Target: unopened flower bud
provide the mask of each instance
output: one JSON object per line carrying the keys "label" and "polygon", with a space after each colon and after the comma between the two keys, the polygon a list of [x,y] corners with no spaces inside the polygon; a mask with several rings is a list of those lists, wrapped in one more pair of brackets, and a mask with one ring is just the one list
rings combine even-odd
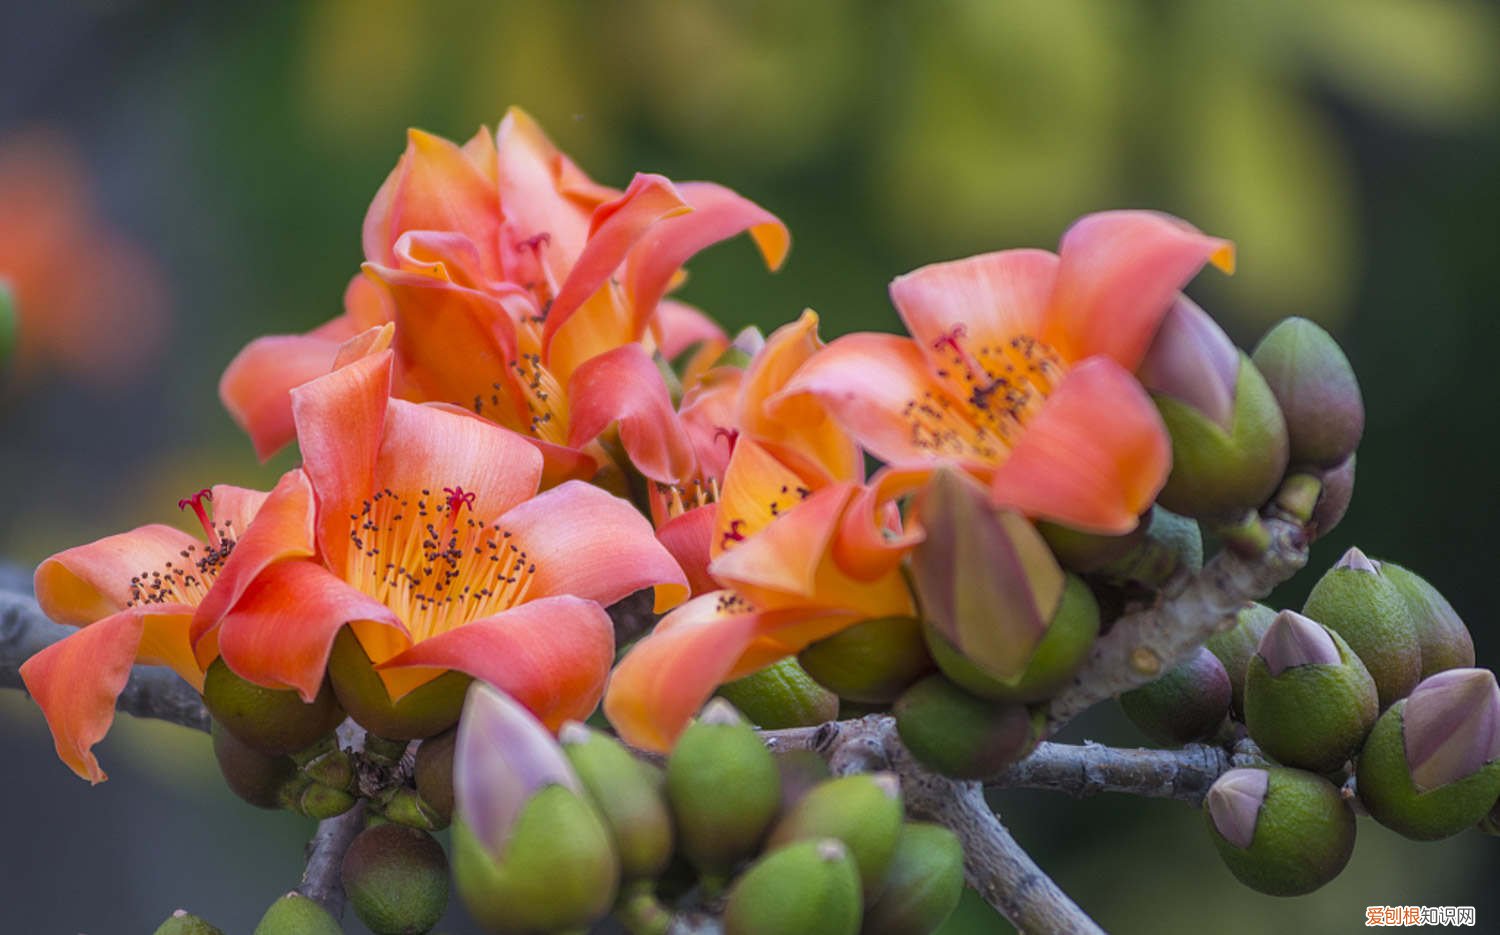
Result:
{"label": "unopened flower bud", "polygon": [[935,668],[924,641],[921,622],[913,617],[895,616],[866,620],[810,645],[799,654],[798,661],[809,675],[839,698],[873,704],[884,704],[894,701],[906,687]]}
{"label": "unopened flower bud", "polygon": [[340,815],[349,810],[359,800],[348,791],[323,785],[315,781],[309,781],[301,790],[295,801],[295,810],[305,816],[319,821]]}
{"label": "unopened flower bud", "polygon": [[244,743],[265,753],[274,755],[294,753],[310,746],[334,730],[345,717],[326,682],[312,704],[304,703],[296,691],[269,689],[250,682],[232,672],[222,658],[215,660],[206,671],[203,692],[204,703],[214,718]]}
{"label": "unopened flower bud", "polygon": [[900,837],[904,816],[899,781],[893,773],[851,775],[828,780],[812,790],[775,824],[765,848],[770,851],[796,841],[832,838],[844,843],[858,867],[864,898],[868,903],[878,896]]}
{"label": "unopened flower bud", "polygon": [[253,935],[343,935],[342,926],[324,907],[315,901],[294,891],[275,901],[267,910],[254,930]]}
{"label": "unopened flower bud", "polygon": [[1276,612],[1263,604],[1250,603],[1237,613],[1232,626],[1210,637],[1204,644],[1223,664],[1231,686],[1231,709],[1236,717],[1243,721],[1244,713],[1244,685],[1250,658],[1256,654],[1263,636],[1276,616]]}
{"label": "unopened flower bud", "polygon": [[156,929],[153,935],[224,935],[221,929],[212,925],[196,915],[191,914],[182,909],[178,909]]}
{"label": "unopened flower bud", "polygon": [[1296,612],[1282,611],[1269,627],[1255,656],[1249,662],[1245,688],[1245,718],[1251,737],[1264,752],[1284,765],[1328,773],[1341,767],[1363,742],[1378,716],[1378,697],[1375,684],[1361,661],[1339,634]]}
{"label": "unopened flower bud", "polygon": [[1337,526],[1346,514],[1354,493],[1357,455],[1352,454],[1338,466],[1322,473],[1322,486],[1308,526],[1311,535],[1314,540],[1325,536]]}
{"label": "unopened flower bud", "polygon": [[812,678],[795,659],[788,657],[754,673],[722,685],[717,694],[726,699],[753,724],[765,730],[815,725],[838,718],[838,697]]}
{"label": "unopened flower bud", "polygon": [[717,698],[706,707],[701,717],[683,732],[667,762],[667,794],[677,826],[679,843],[686,857],[705,874],[724,874],[742,859],[755,853],[780,804],[780,779],[774,759],[757,734],[727,702]]}
{"label": "unopened flower bud", "polygon": [[1150,588],[1158,588],[1181,569],[1194,574],[1203,567],[1203,544],[1201,531],[1196,521],[1174,513],[1159,505],[1154,505],[1141,525],[1146,530],[1137,546],[1128,553],[1098,569],[1098,575],[1115,582],[1132,582]]}
{"label": "unopened flower bud", "polygon": [[1346,460],[1358,446],[1364,427],[1364,408],[1358,383],[1350,363],[1335,340],[1324,329],[1307,319],[1294,317],[1280,322],[1263,337],[1252,356],[1285,415],[1292,464],[1331,468]]}
{"label": "unopened flower bud", "polygon": [[908,822],[904,825],[878,899],[866,909],[861,929],[862,935],[930,935],[938,930],[954,911],[962,895],[964,883],[963,850],[956,836],[943,826],[924,822]]}
{"label": "unopened flower bud", "polygon": [[1041,737],[1043,720],[1019,703],[989,701],[967,692],[940,674],[916,682],[896,703],[894,713],[900,739],[917,760],[937,772],[957,779],[982,779],[992,777],[1033,750]]}
{"label": "unopened flower bud", "polygon": [[1203,803],[1210,834],[1225,864],[1239,881],[1260,892],[1278,896],[1294,896],[1312,892],[1335,878],[1349,861],[1355,840],[1355,816],[1337,788],[1321,777],[1301,770],[1282,768],[1241,768],[1228,771],[1215,781]]}
{"label": "unopened flower bud", "polygon": [[395,824],[385,824],[363,830],[352,842],[342,861],[341,880],[350,904],[360,919],[376,935],[420,935],[434,928],[446,910],[449,894],[448,862],[442,847],[427,832]]}
{"label": "unopened flower bud", "polygon": [[373,734],[393,740],[424,739],[451,728],[458,719],[471,678],[457,671],[448,671],[393,701],[384,682],[351,628],[345,626],[335,639],[328,663],[329,676],[340,704],[357,723]]}
{"label": "unopened flower bud", "polygon": [[381,802],[380,809],[384,817],[391,822],[414,829],[430,832],[440,830],[448,826],[452,816],[443,816],[425,801],[417,790],[407,787],[399,787],[386,794]]}
{"label": "unopened flower bud", "polygon": [[327,734],[311,747],[292,753],[291,758],[305,775],[319,783],[333,788],[350,790],[354,788],[355,776],[353,761],[347,752],[340,748],[335,734]]}
{"label": "unopened flower bud", "polygon": [[1382,710],[1408,693],[1421,678],[1421,653],[1416,622],[1401,594],[1383,572],[1379,563],[1373,562],[1358,548],[1352,548],[1315,584],[1301,612],[1339,634],[1362,660],[1375,682]]}
{"label": "unopened flower bud", "polygon": [[1383,714],[1366,742],[1358,763],[1357,789],[1362,802],[1377,821],[1412,839],[1431,840],[1452,835],[1483,819],[1500,797],[1500,688],[1489,670],[1469,668],[1444,671],[1428,678]]}
{"label": "unopened flower bud", "polygon": [[798,842],[768,853],[748,869],[730,890],[723,918],[726,935],[854,935],[859,932],[861,916],[861,890],[856,864],[843,843],[832,839]]}
{"label": "unopened flower bud", "polygon": [[1145,538],[1148,526],[1148,518],[1143,518],[1130,533],[1114,536],[1086,532],[1048,521],[1037,521],[1036,526],[1059,563],[1067,570],[1083,574],[1097,571],[1131,554]]}
{"label": "unopened flower bud", "polygon": [[1475,651],[1471,634],[1452,606],[1438,590],[1416,573],[1389,562],[1381,562],[1381,569],[1403,598],[1416,624],[1422,660],[1422,678],[1448,669],[1474,667]]}
{"label": "unopened flower bud", "polygon": [[426,739],[418,746],[415,759],[414,778],[416,790],[422,800],[440,821],[440,827],[446,827],[451,821],[453,809],[453,761],[457,730],[450,730]]}
{"label": "unopened flower bud", "polygon": [[1237,349],[1203,310],[1181,296],[1165,319],[1138,372],[1144,386],[1152,393],[1172,441],[1173,467],[1158,500],[1170,510],[1196,519],[1225,520],[1262,505],[1274,491],[1287,465],[1286,427],[1276,400],[1255,365]]}
{"label": "unopened flower bud", "polygon": [[1155,743],[1174,746],[1212,737],[1223,723],[1230,709],[1232,691],[1228,675],[1219,659],[1201,646],[1190,658],[1147,685],[1121,694],[1119,703],[1131,721]]}
{"label": "unopened flower bud", "polygon": [[212,744],[215,757],[226,784],[235,795],[250,804],[260,808],[273,809],[282,807],[282,789],[297,776],[297,766],[289,757],[268,755],[246,744],[215,720],[212,725]]}
{"label": "unopened flower bud", "polygon": [[584,928],[604,915],[613,903],[619,881],[618,863],[609,831],[562,751],[545,727],[519,703],[488,685],[476,682],[470,690],[458,729],[453,768],[455,807],[453,830],[453,871],[459,894],[472,915],[486,931],[500,935]]}
{"label": "unopened flower bud", "polygon": [[598,808],[613,836],[624,882],[655,879],[664,871],[672,856],[674,830],[664,791],[665,778],[659,769],[639,759],[614,738],[575,721],[563,725],[559,738],[562,747],[589,796]]}

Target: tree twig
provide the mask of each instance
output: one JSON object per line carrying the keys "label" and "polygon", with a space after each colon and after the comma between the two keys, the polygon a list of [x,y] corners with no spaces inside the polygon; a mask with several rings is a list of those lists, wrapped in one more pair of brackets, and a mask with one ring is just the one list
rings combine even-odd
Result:
{"label": "tree twig", "polygon": [[342,861],[350,845],[363,828],[365,805],[360,801],[347,811],[335,817],[321,821],[307,848],[306,866],[296,892],[320,904],[336,919],[342,918],[345,896],[341,880]]}

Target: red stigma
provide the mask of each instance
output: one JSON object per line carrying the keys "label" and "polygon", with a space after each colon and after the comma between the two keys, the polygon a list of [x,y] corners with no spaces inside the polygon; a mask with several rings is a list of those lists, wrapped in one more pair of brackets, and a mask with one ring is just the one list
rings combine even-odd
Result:
{"label": "red stigma", "polygon": [[209,516],[205,503],[211,503],[213,499],[211,489],[204,488],[189,498],[181,499],[177,504],[180,511],[191,507],[198,519],[204,531],[209,546],[213,549],[218,549],[220,545],[220,539]]}
{"label": "red stigma", "polygon": [[714,442],[717,442],[721,436],[726,439],[730,453],[732,454],[740,434],[739,429],[720,427],[716,427],[713,437]]}
{"label": "red stigma", "polygon": [[550,245],[551,238],[549,233],[545,232],[541,232],[516,243],[516,249],[519,251],[529,251],[539,255],[543,247]]}
{"label": "red stigma", "polygon": [[966,324],[958,323],[934,340],[932,346],[934,350],[939,350],[949,346],[955,353],[962,354],[963,350],[959,343],[967,334]]}
{"label": "red stigma", "polygon": [[745,540],[746,536],[740,530],[745,521],[741,519],[735,519],[730,522],[728,530],[723,533],[721,540],[721,548],[726,547],[730,541],[740,542]]}
{"label": "red stigma", "polygon": [[460,486],[442,488],[447,497],[447,501],[451,518],[456,518],[460,510],[465,506],[473,510],[476,494],[472,492],[467,492]]}

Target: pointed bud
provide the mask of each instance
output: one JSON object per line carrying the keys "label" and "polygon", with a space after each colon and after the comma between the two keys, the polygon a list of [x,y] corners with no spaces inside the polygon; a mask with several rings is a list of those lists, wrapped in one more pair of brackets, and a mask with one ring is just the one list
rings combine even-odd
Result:
{"label": "pointed bud", "polygon": [[448,861],[442,847],[427,832],[395,824],[384,824],[364,830],[353,840],[342,861],[341,880],[346,895],[357,916],[377,935],[400,935],[429,932],[437,924],[446,910],[449,892]]}
{"label": "pointed bud", "polygon": [[839,698],[873,704],[886,704],[895,700],[905,688],[936,668],[925,643],[921,621],[911,617],[895,616],[867,620],[808,646],[798,657],[798,662],[811,677]]}
{"label": "pointed bud", "polygon": [[1357,792],[1370,813],[1378,821],[1409,838],[1431,840],[1453,835],[1484,818],[1500,796],[1500,691],[1491,672],[1479,669],[1454,669],[1430,677],[1381,716],[1365,745],[1358,764]]}
{"label": "pointed bud", "polygon": [[1048,622],[1047,629],[1020,675],[1012,678],[997,678],[961,652],[932,624],[923,627],[928,649],[943,674],[969,692],[989,700],[1031,703],[1050,698],[1069,682],[1084,663],[1099,631],[1101,617],[1099,605],[1088,585],[1076,575],[1067,574],[1060,603]]}
{"label": "pointed bud", "polygon": [[1279,403],[1286,418],[1292,463],[1322,467],[1338,465],[1355,451],[1364,429],[1364,408],[1357,380],[1344,352],[1327,332],[1306,318],[1286,318],[1270,330],[1255,349],[1253,358]]}
{"label": "pointed bud", "polygon": [[1420,679],[1421,655],[1415,620],[1400,593],[1378,566],[1357,548],[1352,548],[1315,584],[1301,612],[1339,634],[1360,658],[1375,681],[1381,707],[1385,708],[1408,693]]}
{"label": "pointed bud", "polygon": [[1015,680],[1024,673],[1062,599],[1065,577],[1041,536],[1021,514],[991,507],[986,489],[958,470],[941,468],[917,495],[914,514],[927,536],[912,552],[911,570],[927,621],[948,643],[983,672],[998,680]]}
{"label": "pointed bud", "polygon": [[436,817],[440,827],[446,827],[451,821],[453,809],[453,761],[457,730],[450,730],[422,741],[418,747],[415,759],[414,778],[416,790],[422,801]]}
{"label": "pointed bud", "polygon": [[1276,616],[1248,667],[1245,686],[1245,718],[1251,737],[1266,753],[1284,765],[1329,773],[1342,767],[1364,741],[1379,714],[1376,685],[1361,661],[1341,636],[1299,613],[1284,611]]}
{"label": "pointed bud", "polygon": [[1357,455],[1352,454],[1337,467],[1323,473],[1321,490],[1309,524],[1309,530],[1314,540],[1324,537],[1340,523],[1348,510],[1354,492]]}
{"label": "pointed bud", "polygon": [[156,929],[153,935],[224,935],[222,930],[210,924],[204,920],[179,908]]}
{"label": "pointed bud", "polygon": [[759,671],[721,686],[717,694],[731,703],[753,724],[764,729],[777,729],[814,725],[838,719],[838,697],[814,680],[795,659],[788,657]]}
{"label": "pointed bud", "polygon": [[381,814],[391,822],[414,829],[425,831],[436,831],[447,827],[452,817],[441,815],[425,801],[415,789],[404,786],[388,792],[380,806]]}
{"label": "pointed bud", "polygon": [[1171,439],[1173,461],[1170,475],[1159,497],[1159,502],[1172,511],[1198,520],[1227,521],[1264,504],[1276,490],[1287,465],[1286,427],[1276,401],[1254,364],[1242,353],[1238,353],[1232,412],[1227,425],[1190,403],[1163,392],[1152,393]]}
{"label": "pointed bud", "polygon": [[453,829],[453,872],[459,893],[471,915],[493,934],[582,929],[603,916],[612,904],[619,885],[618,863],[609,830],[593,804],[588,800],[572,767],[545,727],[519,703],[488,685],[476,682],[470,690],[458,728],[453,767],[455,810]]}
{"label": "pointed bud", "polygon": [[779,935],[858,935],[861,917],[861,890],[855,862],[841,842],[828,839],[813,841],[803,841],[778,849],[761,858],[735,882],[728,896],[723,918],[726,935],[760,935],[773,932]]}
{"label": "pointed bud", "polygon": [[865,912],[861,930],[862,935],[930,935],[938,930],[955,910],[962,895],[964,882],[963,851],[957,837],[945,827],[925,822],[908,822],[904,826],[878,899]]}
{"label": "pointed bud", "polygon": [[295,810],[305,816],[319,821],[338,816],[348,811],[359,800],[348,791],[325,786],[315,781],[309,781],[296,799]]}
{"label": "pointed bud", "polygon": [[1449,669],[1474,667],[1475,654],[1472,636],[1452,606],[1437,589],[1416,573],[1388,561],[1380,564],[1383,572],[1400,593],[1416,623],[1422,662],[1422,678],[1427,677]]}
{"label": "pointed bud", "polygon": [[893,773],[851,775],[828,780],[815,788],[783,816],[774,827],[766,845],[767,852],[796,841],[832,838],[842,842],[857,863],[865,901],[872,901],[878,896],[900,837],[904,817],[899,782]]}
{"label": "pointed bud", "polygon": [[274,902],[262,917],[252,935],[343,935],[342,926],[323,906],[311,899],[296,892],[291,892]]}
{"label": "pointed bud", "polygon": [[1244,711],[1244,686],[1249,660],[1258,650],[1261,641],[1277,613],[1263,604],[1253,603],[1238,612],[1231,627],[1210,637],[1204,645],[1223,663],[1231,686],[1232,695],[1231,708],[1236,717],[1242,720]]}
{"label": "pointed bud", "polygon": [[937,772],[958,779],[983,779],[993,777],[1031,752],[1041,738],[1043,720],[1021,704],[990,701],[968,693],[942,675],[932,675],[913,685],[895,704],[894,713],[900,739],[917,760]]}
{"label": "pointed bud", "polygon": [[1211,317],[1187,297],[1180,295],[1163,319],[1151,346],[1137,371],[1140,381],[1149,391],[1162,394],[1190,406],[1219,425],[1226,432],[1232,429],[1235,387],[1239,368],[1239,352]]}
{"label": "pointed bud", "polygon": [[599,810],[611,832],[619,855],[622,879],[626,881],[655,879],[664,871],[672,855],[674,829],[664,792],[665,778],[659,769],[639,759],[613,737],[576,722],[568,722],[563,727],[558,740],[588,794]]}
{"label": "pointed bud", "polygon": [[329,676],[340,704],[357,723],[377,736],[394,740],[412,740],[430,737],[450,728],[457,722],[471,679],[458,671],[449,671],[409,692],[393,702],[384,682],[350,627],[344,627],[335,639],[328,663]]}
{"label": "pointed bud", "polygon": [[259,808],[274,809],[282,807],[281,791],[296,777],[297,767],[289,757],[265,754],[241,741],[215,720],[212,724],[212,744],[215,757],[226,783],[232,792],[246,802]]}
{"label": "pointed bud", "polygon": [[1279,896],[1294,896],[1312,892],[1335,878],[1349,861],[1355,840],[1355,816],[1335,785],[1312,773],[1286,768],[1238,768],[1225,773],[1212,786],[1203,804],[1209,833],[1222,859],[1237,879],[1258,892]]}
{"label": "pointed bud", "polygon": [[1232,691],[1227,673],[1219,659],[1205,648],[1200,648],[1188,659],[1151,683],[1119,695],[1121,707],[1133,723],[1155,743],[1176,746],[1212,737],[1223,723],[1230,709]]}
{"label": "pointed bud", "polygon": [[1194,574],[1203,567],[1203,544],[1201,530],[1196,521],[1174,513],[1158,504],[1152,507],[1142,525],[1146,532],[1136,547],[1116,561],[1107,564],[1097,570],[1100,576],[1111,581],[1135,583],[1153,589],[1158,588],[1181,569]]}
{"label": "pointed bud", "polygon": [[312,704],[303,703],[296,691],[268,689],[237,676],[220,657],[214,660],[205,673],[203,699],[213,717],[245,744],[271,755],[289,754],[310,746],[333,731],[345,718],[326,682]]}
{"label": "pointed bud", "polygon": [[754,730],[722,698],[710,702],[699,719],[683,732],[667,762],[666,791],[678,829],[678,840],[684,854],[701,871],[711,874],[724,874],[740,861],[755,853],[780,804],[780,779],[774,759]]}

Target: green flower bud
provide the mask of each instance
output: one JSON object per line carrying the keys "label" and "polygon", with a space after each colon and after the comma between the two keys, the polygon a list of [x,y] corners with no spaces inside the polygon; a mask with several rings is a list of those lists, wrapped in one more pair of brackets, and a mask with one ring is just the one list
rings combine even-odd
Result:
{"label": "green flower bud", "polygon": [[780,805],[780,777],[773,757],[752,728],[725,701],[715,699],[705,709],[701,717],[683,732],[667,762],[666,791],[677,824],[679,845],[689,860],[705,874],[725,874],[737,863],[755,853]]}
{"label": "green flower bud", "polygon": [[602,917],[612,906],[619,882],[619,868],[610,832],[600,814],[584,793],[581,782],[550,733],[521,705],[487,684],[473,684],[458,728],[453,765],[455,812],[452,836],[454,879],[463,902],[484,929],[496,935],[520,935],[583,928]]}
{"label": "green flower bud", "polygon": [[1308,526],[1313,540],[1324,537],[1337,526],[1345,515],[1352,499],[1355,485],[1356,455],[1352,454],[1337,467],[1323,473],[1321,489]]}
{"label": "green flower bud", "polygon": [[921,622],[912,617],[897,616],[866,620],[808,646],[798,657],[799,663],[813,679],[843,699],[874,704],[885,704],[894,701],[905,688],[935,668],[924,641]]}
{"label": "green flower bud", "polygon": [[862,892],[866,901],[873,901],[879,894],[896,849],[904,818],[899,780],[893,773],[851,775],[828,780],[812,790],[776,823],[765,848],[771,851],[796,841],[814,841],[827,838],[837,839],[845,845],[858,866]]}
{"label": "green flower bud", "polygon": [[4,373],[15,350],[19,329],[19,317],[12,289],[7,281],[0,279],[0,374]]}
{"label": "green flower bud", "polygon": [[222,930],[210,924],[204,920],[179,908],[155,930],[154,935],[224,935]]}
{"label": "green flower bud", "polygon": [[328,668],[331,682],[341,705],[355,721],[371,733],[394,740],[424,739],[448,729],[458,720],[471,679],[458,671],[450,671],[418,687],[397,701],[393,701],[369,657],[350,628],[344,627],[333,642]]}
{"label": "green flower bud", "polygon": [[880,895],[865,913],[860,935],[930,935],[938,930],[958,906],[964,886],[964,853],[957,837],[945,827],[931,823],[909,822],[904,825]]}
{"label": "green flower bud", "polygon": [[307,817],[320,821],[340,815],[349,810],[359,800],[348,791],[329,787],[310,780],[295,797],[293,806],[294,810]]}
{"label": "green flower bud", "polygon": [[427,832],[440,830],[448,826],[452,817],[441,815],[427,803],[415,789],[407,787],[400,787],[386,793],[380,805],[380,810],[384,818],[391,822],[410,828]]}
{"label": "green flower bud", "polygon": [[673,824],[663,792],[664,777],[659,769],[639,759],[614,738],[576,722],[570,722],[563,727],[559,737],[563,750],[587,792],[611,831],[619,858],[622,879],[626,881],[656,879],[665,869],[673,853]]}
{"label": "green flower bud", "polygon": [[1421,677],[1425,678],[1448,669],[1474,667],[1475,651],[1471,634],[1452,606],[1435,587],[1414,572],[1390,562],[1380,562],[1381,571],[1400,593],[1416,625],[1422,661]]}
{"label": "green flower bud", "polygon": [[1132,722],[1154,743],[1175,746],[1211,737],[1223,723],[1231,704],[1232,691],[1228,675],[1219,659],[1201,646],[1190,658],[1146,685],[1119,695],[1120,705]]}
{"label": "green flower bud", "polygon": [[820,724],[838,718],[838,697],[814,680],[795,659],[788,657],[749,675],[721,686],[717,694],[731,703],[754,725],[768,730]]}
{"label": "green flower bud", "polygon": [[1145,540],[1148,524],[1144,518],[1132,531],[1123,535],[1113,536],[1085,532],[1047,521],[1037,521],[1036,527],[1059,562],[1065,569],[1082,574],[1094,572],[1128,556]]}
{"label": "green flower bud", "polygon": [[1158,588],[1181,569],[1194,574],[1202,568],[1204,553],[1201,531],[1196,521],[1174,513],[1159,505],[1154,505],[1141,525],[1145,527],[1145,533],[1136,547],[1118,559],[1098,569],[1098,574],[1112,581],[1134,582],[1150,588]]}
{"label": "green flower bud", "polygon": [[1484,818],[1500,797],[1500,689],[1490,671],[1472,668],[1447,670],[1428,678],[1383,714],[1365,743],[1358,762],[1357,792],[1374,819],[1403,835],[1418,840],[1433,840],[1453,835]]}
{"label": "green flower bud", "polygon": [[997,677],[957,649],[938,628],[930,625],[924,629],[928,647],[941,672],[969,692],[991,700],[1027,703],[1045,700],[1062,689],[1083,665],[1099,631],[1100,612],[1098,603],[1089,587],[1077,575],[1065,576],[1061,600],[1046,625],[1046,629],[1020,674],[1010,678]]}
{"label": "green flower bud", "polygon": [[1229,870],[1244,884],[1267,895],[1292,896],[1307,894],[1330,882],[1342,871],[1352,853],[1355,837],[1355,816],[1337,788],[1323,778],[1307,772],[1284,768],[1242,768],[1223,773],[1210,789],[1203,805],[1210,836]]}
{"label": "green flower bud", "polygon": [[809,750],[790,750],[773,754],[781,783],[781,813],[785,813],[816,787],[832,777],[831,769],[823,757]]}
{"label": "green flower bud", "polygon": [[262,917],[252,935],[343,935],[343,928],[336,919],[318,903],[296,892],[291,892],[274,902]]}
{"label": "green flower bud", "polygon": [[281,790],[297,776],[297,766],[289,757],[268,755],[246,744],[215,720],[211,730],[214,755],[227,785],[234,794],[251,805],[261,808],[274,809],[282,807]]}
{"label": "green flower bud", "polygon": [[437,925],[447,907],[449,891],[448,861],[442,847],[427,832],[394,824],[386,824],[364,830],[354,839],[344,857],[341,869],[342,883],[350,905],[361,920],[377,935],[422,935]]}
{"label": "green flower bud", "polygon": [[1325,773],[1339,769],[1360,747],[1379,714],[1376,686],[1362,662],[1338,634],[1299,614],[1283,610],[1268,629],[1256,655],[1249,662],[1245,688],[1246,721],[1251,737],[1265,753],[1285,765]]}
{"label": "green flower bud", "polygon": [[291,754],[291,758],[303,774],[318,783],[338,789],[353,790],[356,780],[353,761],[348,752],[340,748],[336,734],[329,733],[310,746]]}
{"label": "green flower bud", "polygon": [[799,842],[772,852],[758,861],[738,879],[730,891],[723,918],[726,935],[857,935],[861,926],[861,890],[856,865],[843,844],[835,839]]}
{"label": "green flower bud", "polygon": [[233,673],[221,658],[214,660],[205,673],[203,699],[212,716],[244,743],[267,754],[275,755],[292,753],[308,747],[331,732],[342,722],[344,716],[326,682],[313,703],[303,703],[296,691],[268,689],[250,682]]}
{"label": "green flower bud", "polygon": [[1338,633],[1357,654],[1375,681],[1382,710],[1409,693],[1421,677],[1421,654],[1416,622],[1399,590],[1383,573],[1379,564],[1371,561],[1357,548],[1352,548],[1315,584],[1301,612]]}
{"label": "green flower bud", "polygon": [[1257,651],[1264,635],[1277,613],[1263,604],[1251,603],[1237,613],[1232,627],[1214,634],[1204,644],[1223,664],[1231,685],[1232,697],[1231,704],[1234,715],[1242,721],[1244,716],[1244,686],[1249,660]]}
{"label": "green flower bud", "polygon": [[1263,337],[1252,357],[1285,414],[1292,464],[1330,467],[1338,465],[1353,453],[1363,433],[1365,414],[1359,386],[1350,363],[1335,340],[1318,325],[1306,319],[1293,317],[1280,322]]}
{"label": "green flower bud", "polygon": [[1500,800],[1483,819],[1481,819],[1477,826],[1481,832],[1491,836],[1500,836]]}
{"label": "green flower bud", "polygon": [[918,761],[942,774],[959,779],[980,779],[992,777],[1031,752],[1041,737],[1043,718],[1016,703],[999,703],[976,697],[938,674],[918,682],[899,699],[894,710],[898,732],[903,743]]}
{"label": "green flower bud", "polygon": [[417,749],[414,772],[415,787],[422,801],[438,819],[442,828],[451,822],[453,807],[453,764],[456,730],[449,730],[422,741]]}

